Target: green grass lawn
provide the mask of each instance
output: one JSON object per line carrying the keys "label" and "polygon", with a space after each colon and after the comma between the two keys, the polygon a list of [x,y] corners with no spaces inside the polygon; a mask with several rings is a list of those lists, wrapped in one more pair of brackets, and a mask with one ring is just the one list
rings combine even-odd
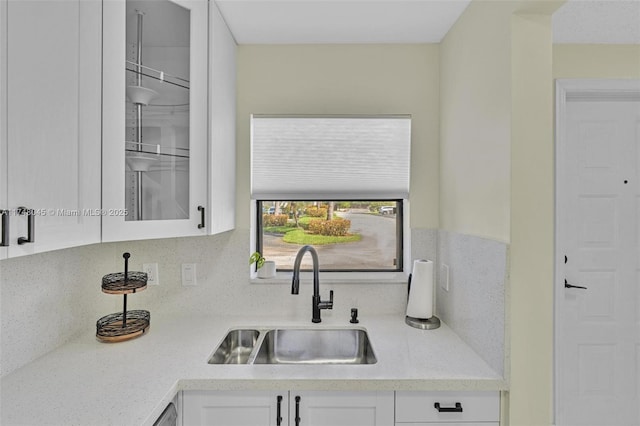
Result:
{"label": "green grass lawn", "polygon": [[286,234],[286,233],[291,231],[297,229],[294,225],[295,224],[289,224],[285,226],[268,226],[263,228],[263,232],[271,234]]}
{"label": "green grass lawn", "polygon": [[283,236],[283,241],[287,243],[307,245],[305,244],[317,245],[321,245],[352,242],[361,240],[361,234],[353,234],[345,236],[328,236],[309,234],[301,228],[295,229],[288,232]]}
{"label": "green grass lawn", "polygon": [[[345,236],[326,236],[307,233],[304,229],[295,226],[292,220],[285,226],[267,226],[263,228],[263,233],[274,234],[279,234],[283,235],[283,241],[287,243],[307,245],[305,244],[317,245],[321,245],[343,243],[352,242],[361,240],[361,234],[352,234]],[[306,225],[312,220],[321,219],[321,218],[307,216],[299,218],[299,223]]]}

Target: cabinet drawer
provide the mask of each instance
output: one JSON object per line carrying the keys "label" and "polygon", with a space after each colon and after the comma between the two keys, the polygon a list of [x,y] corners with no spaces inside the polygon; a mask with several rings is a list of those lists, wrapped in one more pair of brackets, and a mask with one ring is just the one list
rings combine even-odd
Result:
{"label": "cabinet drawer", "polygon": [[406,426],[500,426],[498,422],[458,422],[454,423],[450,422],[436,422],[438,423],[430,422],[426,423],[425,421],[420,423],[396,423],[397,425]]}
{"label": "cabinet drawer", "polygon": [[498,392],[421,392],[400,391],[396,393],[396,423],[443,422],[499,422],[500,412],[500,400]]}

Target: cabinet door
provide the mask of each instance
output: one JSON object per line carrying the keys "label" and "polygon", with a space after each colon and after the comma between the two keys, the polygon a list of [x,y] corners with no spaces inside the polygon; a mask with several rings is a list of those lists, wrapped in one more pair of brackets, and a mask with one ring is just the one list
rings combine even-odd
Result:
{"label": "cabinet door", "polygon": [[206,0],[160,0],[154,1],[113,0],[104,2],[103,63],[103,155],[102,206],[104,211],[102,241],[110,241],[203,235],[207,234],[207,178],[208,4]]}
{"label": "cabinet door", "polygon": [[290,426],[394,426],[394,392],[344,392],[322,391],[307,391],[295,392],[291,391],[290,396]]}
{"label": "cabinet door", "polygon": [[236,164],[236,136],[235,132],[236,124],[236,44],[218,8],[213,4],[210,8],[210,97],[210,151],[209,156],[210,178],[210,188],[209,192],[210,204],[208,217],[210,226],[209,230],[211,234],[217,234],[235,228]]}
{"label": "cabinet door", "polygon": [[498,422],[464,422],[460,423],[440,422],[433,423],[396,423],[396,426],[500,426]]}
{"label": "cabinet door", "polygon": [[[98,242],[100,238],[100,215],[90,213],[100,207],[101,47],[101,0],[61,0],[31,1],[9,0],[6,4],[6,21],[11,24],[1,28],[6,32],[6,105],[2,112],[6,119],[7,168],[7,207],[10,211],[11,227],[9,257]],[[19,207],[26,207],[28,214],[18,215]],[[17,244],[20,236],[34,241]],[[31,239],[28,234],[28,223],[32,219]]]}
{"label": "cabinet door", "polygon": [[418,424],[430,422],[454,423],[458,422],[499,422],[500,414],[500,397],[498,392],[482,391],[475,392],[397,391],[395,405],[396,412],[395,416],[397,424]]}
{"label": "cabinet door", "polygon": [[[8,228],[9,224],[8,207],[7,192],[8,188],[7,183],[7,141],[6,137],[7,123],[7,77],[6,73],[7,67],[7,0],[0,0],[0,241],[0,260],[7,258],[9,241],[4,241],[10,237]],[[2,214],[7,214],[6,219]]]}
{"label": "cabinet door", "polygon": [[288,392],[268,391],[183,391],[183,426],[283,426],[288,425],[287,419],[288,407]]}

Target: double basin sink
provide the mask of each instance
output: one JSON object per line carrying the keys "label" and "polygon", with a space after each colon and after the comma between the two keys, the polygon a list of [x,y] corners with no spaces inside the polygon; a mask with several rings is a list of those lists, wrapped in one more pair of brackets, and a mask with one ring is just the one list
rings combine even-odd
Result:
{"label": "double basin sink", "polygon": [[313,328],[276,328],[270,329],[248,328],[230,330],[220,344],[210,359],[208,364],[353,364],[375,364],[377,361],[366,330],[359,328],[335,328],[331,329]]}

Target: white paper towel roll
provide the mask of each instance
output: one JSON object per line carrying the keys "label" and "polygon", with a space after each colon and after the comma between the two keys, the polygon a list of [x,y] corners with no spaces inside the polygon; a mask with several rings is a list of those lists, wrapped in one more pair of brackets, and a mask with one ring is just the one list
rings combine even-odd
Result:
{"label": "white paper towel roll", "polygon": [[428,260],[420,259],[414,261],[406,315],[414,318],[427,319],[433,317],[433,262]]}

